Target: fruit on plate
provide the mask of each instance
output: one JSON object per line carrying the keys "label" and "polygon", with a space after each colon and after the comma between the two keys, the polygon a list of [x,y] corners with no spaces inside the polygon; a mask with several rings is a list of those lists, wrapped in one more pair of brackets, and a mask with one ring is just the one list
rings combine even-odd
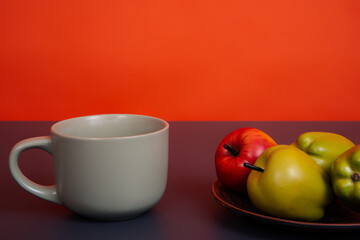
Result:
{"label": "fruit on plate", "polygon": [[254,206],[260,210],[272,216],[289,219],[307,221],[316,221],[320,219],[324,216],[324,208],[332,201],[333,196],[329,177],[321,167],[317,164],[304,152],[292,146],[286,145],[277,145],[267,149],[263,153],[257,160],[254,165],[263,170],[263,172],[252,170],[248,178],[247,187],[249,197]]}
{"label": "fruit on plate", "polygon": [[236,192],[245,194],[247,193],[246,188],[247,178],[251,171],[251,170],[245,167],[244,163],[253,164],[260,155],[269,147],[276,145],[276,142],[268,135],[260,130],[249,127],[244,128],[240,128],[230,133],[222,139],[216,151],[215,158],[216,173],[219,180],[224,186]]}
{"label": "fruit on plate", "polygon": [[348,150],[341,155],[335,161],[332,167],[331,172],[332,185],[335,196],[348,207],[354,209],[352,210],[360,211],[360,145],[357,145],[352,148]]}
{"label": "fruit on plate", "polygon": [[298,148],[306,153],[330,175],[331,173],[331,167],[334,161],[343,153],[355,145],[348,139],[340,135],[335,133],[325,132],[307,132],[300,135],[292,145]]}

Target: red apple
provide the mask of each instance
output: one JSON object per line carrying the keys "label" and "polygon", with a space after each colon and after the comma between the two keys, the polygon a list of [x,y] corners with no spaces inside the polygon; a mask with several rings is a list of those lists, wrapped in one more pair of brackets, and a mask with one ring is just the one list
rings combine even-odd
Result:
{"label": "red apple", "polygon": [[228,134],[220,143],[216,151],[215,157],[216,173],[219,180],[224,186],[239,193],[246,193],[246,185],[248,176],[252,170],[243,165],[247,163],[253,165],[259,156],[269,147],[276,145],[276,142],[269,136],[265,133],[255,128],[245,127],[247,128],[240,128]]}

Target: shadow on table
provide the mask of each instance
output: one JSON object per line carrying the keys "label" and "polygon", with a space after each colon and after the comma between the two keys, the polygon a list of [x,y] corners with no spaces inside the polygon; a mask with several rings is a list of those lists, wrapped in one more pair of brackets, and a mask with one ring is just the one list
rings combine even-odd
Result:
{"label": "shadow on table", "polygon": [[[64,206],[54,204],[40,199],[34,198],[34,200],[30,194],[29,201],[22,201],[24,204],[17,203],[17,207],[13,204],[9,204],[2,210],[3,216],[0,223],[2,229],[0,232],[0,239],[28,239],[28,235],[35,239],[46,239],[61,240],[65,239],[69,240],[74,239],[132,239],[165,239],[163,228],[163,224],[155,211],[151,210],[142,215],[132,219],[112,222],[107,221],[98,221],[90,219],[74,214]],[[22,226],[20,230],[18,226]]]}
{"label": "shadow on table", "polygon": [[289,227],[260,221],[250,218],[241,215],[226,209],[221,209],[220,205],[218,211],[215,212],[216,221],[222,226],[219,228],[217,233],[223,236],[236,233],[243,237],[242,239],[286,239],[333,239],[349,239],[352,235],[352,238],[360,233],[360,231],[350,230],[336,230],[332,231],[326,230],[318,230],[298,228]]}
{"label": "shadow on table", "polygon": [[69,214],[68,219],[54,226],[53,232],[60,233],[55,239],[81,239],[85,237],[88,239],[164,239],[162,225],[156,213],[151,210],[142,215],[132,219],[112,222],[104,222],[91,220],[75,214]]}

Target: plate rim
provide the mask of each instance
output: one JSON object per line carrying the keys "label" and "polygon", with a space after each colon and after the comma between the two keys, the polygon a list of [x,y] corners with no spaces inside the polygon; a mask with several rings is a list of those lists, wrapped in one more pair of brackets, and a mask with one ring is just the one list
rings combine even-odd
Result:
{"label": "plate rim", "polygon": [[286,219],[275,217],[270,216],[243,209],[228,202],[222,198],[217,194],[215,190],[215,186],[219,184],[224,187],[221,182],[217,179],[212,186],[212,194],[215,200],[222,206],[233,211],[241,214],[245,216],[251,217],[258,220],[265,220],[268,222],[275,223],[283,225],[298,227],[306,228],[329,229],[360,229],[360,223],[334,223],[312,222],[307,222],[294,220]]}

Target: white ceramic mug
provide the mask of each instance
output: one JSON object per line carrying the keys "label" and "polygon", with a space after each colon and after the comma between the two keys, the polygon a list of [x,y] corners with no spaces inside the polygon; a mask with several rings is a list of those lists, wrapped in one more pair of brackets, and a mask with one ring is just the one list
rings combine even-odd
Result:
{"label": "white ceramic mug", "polygon": [[[9,165],[12,176],[21,187],[40,198],[64,205],[77,214],[100,220],[120,220],[135,217],[145,212],[154,206],[162,197],[166,187],[168,167],[168,159],[169,125],[166,121],[149,116],[125,114],[107,114],[79,117],[66,120],[55,123],[51,128],[51,136],[45,136],[26,139],[16,144],[11,151],[9,159]],[[24,151],[33,148],[40,148],[52,154],[54,166],[55,186],[43,186],[32,181],[22,174],[18,165],[18,157]]]}

